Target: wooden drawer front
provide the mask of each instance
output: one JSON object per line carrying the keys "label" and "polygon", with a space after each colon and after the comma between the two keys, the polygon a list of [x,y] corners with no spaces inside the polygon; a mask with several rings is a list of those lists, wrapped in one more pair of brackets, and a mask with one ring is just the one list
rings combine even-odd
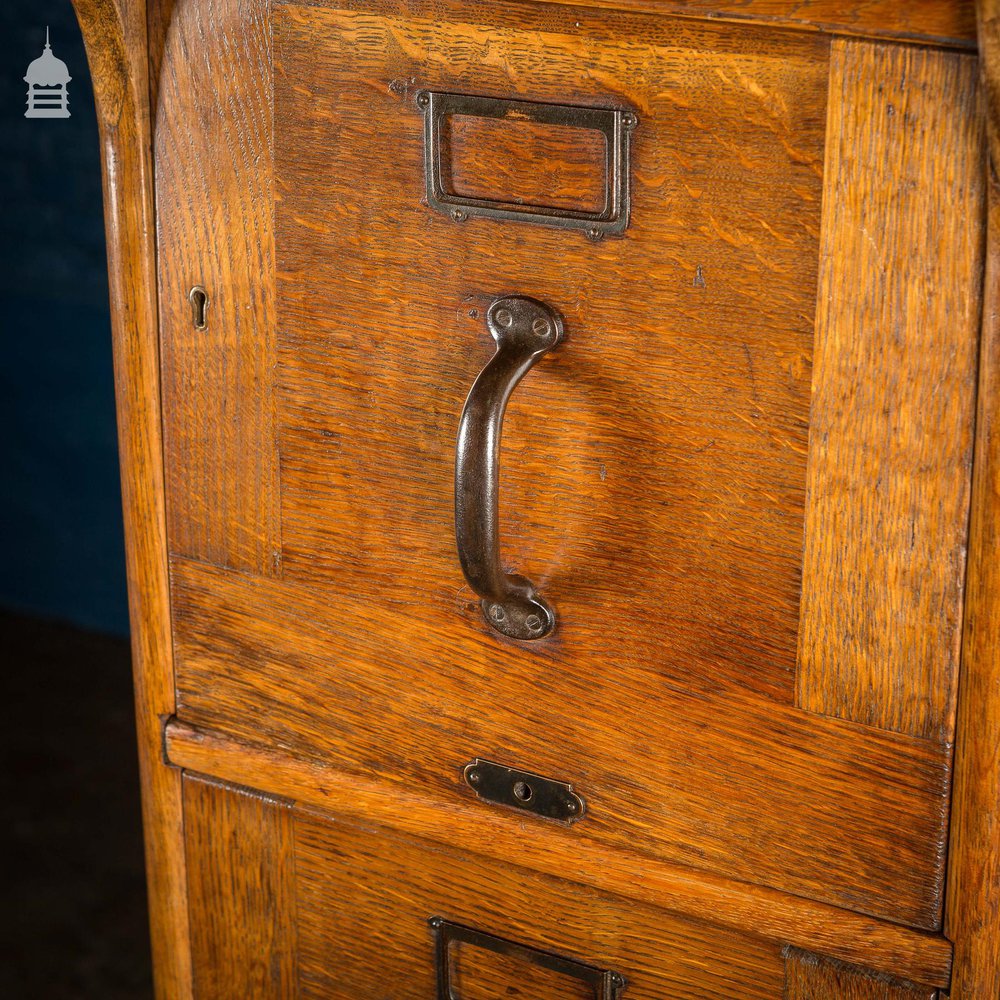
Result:
{"label": "wooden drawer front", "polygon": [[[981,244],[981,152],[973,59],[961,55],[728,25],[517,4],[345,2],[277,5],[248,20],[226,2],[206,34],[196,4],[178,4],[176,39],[245,56],[225,95],[199,87],[199,69],[175,39],[164,66],[193,76],[184,89],[162,91],[156,143],[161,226],[165,406],[179,713],[184,722],[425,795],[446,809],[486,810],[460,776],[475,756],[572,782],[588,803],[573,831],[581,848],[616,848],[930,929],[939,925],[967,513]],[[634,110],[631,227],[597,244],[578,232],[474,218],[460,224],[426,206],[419,89]],[[517,388],[504,429],[501,488],[504,561],[539,584],[559,614],[555,634],[535,644],[504,641],[486,626],[455,558],[453,512],[454,441],[465,394],[493,351],[482,317],[492,298],[530,294],[564,313],[568,339]],[[235,205],[228,223],[274,247],[276,276],[247,255],[224,259],[240,281],[219,284],[208,328],[195,334],[176,297],[226,250],[185,242],[175,203],[249,181],[264,196]],[[244,125],[267,136],[262,156],[211,157],[171,140],[182,127],[273,86],[273,105]],[[273,155],[274,218],[267,211]]]}
{"label": "wooden drawer front", "polygon": [[[286,1000],[297,997],[325,1000],[429,1000],[441,996],[442,968],[453,1000],[602,1000],[609,996],[635,1000],[931,1000],[934,990],[702,923],[553,878],[373,826],[359,826],[328,815],[309,812],[269,796],[189,776],[185,777],[185,830],[195,936],[193,957],[197,1000]],[[438,935],[452,941],[440,965]],[[446,925],[435,933],[430,922]]]}
{"label": "wooden drawer front", "polygon": [[[496,651],[535,665],[572,662],[614,685],[629,668],[697,693],[761,694],[785,702],[793,698],[825,117],[826,65],[823,41],[770,35],[768,57],[752,59],[755,83],[790,110],[770,118],[745,88],[722,79],[745,40],[742,33],[654,20],[641,47],[630,38],[632,22],[611,20],[602,42],[575,39],[570,15],[505,15],[496,23],[436,18],[417,4],[408,15],[380,3],[376,11],[283,7],[276,12],[276,43],[282,71],[276,82],[279,405],[281,416],[283,566],[285,579],[364,593],[366,600],[465,642],[481,634],[478,610],[456,569],[453,523],[455,435],[465,396],[495,348],[482,320],[489,302],[502,293],[532,295],[564,313],[568,341],[518,388],[505,420],[501,491],[504,558],[550,593],[563,625],[548,648]],[[594,244],[577,232],[475,219],[461,225],[429,211],[423,202],[423,121],[412,100],[418,87],[565,103],[635,106],[633,221],[626,237]],[[471,54],[490,45],[503,57],[485,62]],[[678,110],[678,101],[699,104],[698,115]]]}
{"label": "wooden drawer front", "polygon": [[[296,868],[298,880],[300,961],[306,997],[325,998],[356,996],[425,1000],[438,996],[434,940],[428,919],[442,916],[455,923],[623,976],[627,981],[626,1000],[739,997],[743,1000],[778,1000],[782,995],[783,966],[780,948],[676,918],[652,908],[631,906],[623,900],[580,890],[567,881],[543,877],[381,831],[329,825],[300,814],[296,823]],[[450,975],[455,997],[461,1000],[499,1000],[508,996],[544,997],[548,1000],[604,1000],[576,980],[544,970],[529,958],[501,963],[483,949],[463,946],[452,949]],[[353,984],[354,994],[345,993],[344,983]]]}

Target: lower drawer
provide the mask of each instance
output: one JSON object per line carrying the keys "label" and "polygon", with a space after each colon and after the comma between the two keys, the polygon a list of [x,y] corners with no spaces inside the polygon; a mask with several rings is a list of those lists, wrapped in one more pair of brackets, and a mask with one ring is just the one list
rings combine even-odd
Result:
{"label": "lower drawer", "polygon": [[306,997],[425,999],[437,996],[438,964],[435,934],[429,922],[434,917],[527,947],[521,954],[504,959],[496,950],[472,943],[454,942],[448,950],[446,975],[456,1000],[497,1000],[508,997],[574,999],[602,996],[576,976],[544,968],[545,956],[558,956],[627,980],[623,996],[632,1000],[741,997],[772,1000],[782,997],[782,961],[776,947],[694,924],[556,879],[373,829],[365,832],[302,815],[296,819],[296,862],[299,911],[300,967]]}
{"label": "lower drawer", "polygon": [[888,979],[665,912],[575,884],[570,870],[564,879],[544,876],[459,850],[298,808],[283,800],[189,776],[185,780],[185,824],[197,998],[299,997],[353,1000],[618,1000],[762,1000],[855,997],[859,1000],[930,1000],[934,991]]}

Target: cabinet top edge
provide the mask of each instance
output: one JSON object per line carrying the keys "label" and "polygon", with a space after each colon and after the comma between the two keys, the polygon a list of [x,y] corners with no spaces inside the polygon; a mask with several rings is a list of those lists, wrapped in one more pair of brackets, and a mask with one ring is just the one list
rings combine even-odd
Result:
{"label": "cabinet top edge", "polygon": [[854,36],[871,39],[913,43],[953,48],[975,49],[977,36],[974,0],[882,0],[862,5],[849,5],[830,0],[652,0],[534,0],[544,4],[661,15],[688,19],[750,24]]}
{"label": "cabinet top edge", "polygon": [[[545,7],[592,12],[596,15],[627,14],[655,15],[674,19],[787,29],[807,32],[975,51],[977,34],[975,0],[877,0],[861,5],[846,5],[836,0],[508,0],[504,5],[527,9]],[[459,0],[448,5],[457,12],[467,8],[469,15],[500,5],[493,0]],[[351,0],[276,0],[280,4],[302,6],[353,7]],[[396,0],[396,5],[404,9],[421,7],[419,0]]]}

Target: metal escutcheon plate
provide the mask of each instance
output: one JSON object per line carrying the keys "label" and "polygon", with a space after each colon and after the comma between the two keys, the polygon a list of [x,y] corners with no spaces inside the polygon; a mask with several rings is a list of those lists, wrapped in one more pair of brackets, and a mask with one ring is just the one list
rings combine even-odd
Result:
{"label": "metal escutcheon plate", "polygon": [[578,821],[585,813],[585,801],[570,784],[477,758],[464,766],[463,775],[466,782],[482,800],[495,804],[507,806],[548,819],[568,823]]}

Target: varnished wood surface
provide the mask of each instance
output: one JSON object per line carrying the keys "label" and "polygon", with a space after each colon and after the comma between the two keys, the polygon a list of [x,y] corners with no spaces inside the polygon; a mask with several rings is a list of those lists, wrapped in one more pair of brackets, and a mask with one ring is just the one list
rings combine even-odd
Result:
{"label": "varnished wood surface", "polygon": [[[946,773],[946,748],[892,743],[889,753],[920,761],[921,779],[884,793],[880,736],[813,723],[772,704],[793,698],[827,70],[827,41],[807,35],[769,35],[766,47],[741,28],[607,14],[588,49],[566,10],[517,8],[500,18],[485,6],[387,2],[276,10],[280,406],[284,576],[338,596],[340,607],[328,617],[331,656],[351,663],[351,684],[380,701],[399,685],[423,694],[420,707],[337,721],[306,734],[261,691],[268,717],[307,753],[341,746],[337,730],[369,729],[369,769],[383,746],[443,742],[455,758],[491,752],[536,771],[579,775],[606,799],[607,817],[628,817],[670,857],[933,928],[940,919]],[[636,107],[634,220],[626,238],[594,246],[573,233],[475,220],[460,226],[422,206],[422,120],[411,99],[416,87]],[[555,638],[528,648],[501,643],[488,631],[459,573],[452,534],[453,442],[464,396],[490,351],[481,319],[490,295],[514,290],[544,299],[567,313],[568,343],[519,387],[509,411],[501,468],[504,558],[541,585],[561,616]],[[184,708],[190,720],[243,734],[250,722],[236,718],[243,680],[208,650],[213,639],[199,635],[185,650]],[[362,656],[355,623],[377,615],[393,648],[391,681],[384,678],[380,639]],[[262,629],[280,673],[302,643]],[[753,755],[773,746],[775,765],[761,784]],[[487,701],[468,723],[468,697],[482,687]],[[296,670],[280,691],[309,689],[309,679]],[[232,692],[208,680],[215,671],[232,677]],[[205,609],[194,602],[184,620],[204,619]],[[693,712],[679,691],[702,700]],[[649,279],[632,294],[635,274]]]}
{"label": "varnished wood surface", "polygon": [[737,22],[892,39],[919,41],[972,48],[976,45],[974,0],[867,0],[860,2],[845,0],[703,0],[559,0],[578,7],[623,9],[690,18],[710,18]]}
{"label": "varnished wood surface", "polygon": [[914,981],[946,986],[950,976],[951,946],[944,938],[768,889],[733,881],[685,867],[651,860],[627,850],[607,848],[581,840],[575,829],[529,823],[521,814],[485,807],[476,810],[432,796],[422,782],[395,785],[367,777],[356,777],[269,745],[244,743],[174,722],[166,730],[167,756],[175,765],[217,776],[229,782],[280,791],[296,801],[369,824],[376,823],[447,846],[468,845],[468,850],[507,865],[513,857],[518,865],[540,873],[571,872],[573,882],[781,945],[788,944]]}
{"label": "varnished wood surface", "polygon": [[73,0],[87,50],[100,126],[125,540],[147,872],[156,996],[162,1000],[187,1000],[192,996],[185,866],[182,836],[182,791],[180,774],[163,762],[161,720],[171,715],[175,707],[167,570],[157,325],[153,183],[147,76],[145,3],[114,0]]}
{"label": "varnished wood surface", "polygon": [[[949,175],[946,205],[918,184],[897,194],[946,220],[897,256],[910,262],[907,296],[948,256],[944,289],[900,311],[921,349],[901,357],[910,389],[865,400],[859,426],[883,409],[962,401],[932,419],[948,448],[909,453],[912,491],[880,492],[896,528],[909,517],[918,555],[895,563],[877,529],[867,528],[892,600],[873,606],[887,624],[870,645],[878,656],[823,654],[802,704],[845,721],[800,712],[793,706],[805,493],[810,391],[830,40],[741,24],[629,16],[588,5],[355,2],[279,6],[275,14],[277,252],[271,231],[270,10],[180,1],[156,6],[157,152],[163,166],[163,308],[170,536],[178,553],[245,571],[232,572],[176,561],[181,717],[220,732],[210,737],[176,724],[168,741],[173,762],[431,837],[520,861],[543,877],[571,863],[578,881],[767,940],[767,951],[787,942],[906,978],[945,986],[951,952],[945,940],[829,904],[935,929],[940,913],[960,573],[953,573],[968,467],[970,358],[935,339],[947,325],[969,330],[968,288],[982,231],[973,211],[964,232],[949,224],[974,202],[970,60],[962,56],[834,42],[835,117],[873,135],[869,158]],[[634,221],[628,237],[594,245],[558,232],[436,217],[422,203],[420,117],[411,101],[418,86],[637,107]],[[503,553],[554,597],[561,620],[556,639],[529,652],[487,633],[457,571],[450,526],[452,439],[465,392],[491,350],[481,319],[492,294],[537,294],[566,312],[571,338],[518,389],[505,432]],[[474,801],[457,777],[462,762],[479,753],[574,780],[589,796],[588,826],[541,831]],[[954,905],[949,919],[967,938],[968,989],[989,981],[988,931],[996,913],[982,804],[997,793],[991,764],[970,755],[957,826],[965,879],[986,878],[983,899]],[[962,7],[882,2],[840,14],[838,31],[912,34]],[[191,331],[188,272],[208,273],[209,326]],[[862,117],[859,95],[906,70],[909,89]],[[852,229],[858,295],[885,261]],[[944,625],[937,633],[894,628],[897,618],[927,613]],[[820,0],[766,16],[823,18]],[[844,387],[844,369],[825,363],[821,340],[816,373]],[[855,361],[877,372],[886,355],[869,344]],[[166,768],[167,803],[156,819],[180,817]],[[906,575],[920,565],[938,588],[914,587]],[[860,482],[880,484],[877,447]],[[901,215],[883,215],[880,236],[896,236]],[[835,996],[824,966],[805,978]],[[176,862],[177,826],[157,850]],[[185,997],[183,953],[167,960],[179,983]],[[187,910],[157,916],[177,933]],[[577,197],[581,178],[564,180],[559,197]],[[764,18],[766,3],[724,14]],[[936,539],[952,559],[927,559]]]}
{"label": "varnished wood surface", "polygon": [[989,133],[991,150],[985,291],[983,307],[973,505],[969,553],[969,577],[958,720],[945,932],[955,941],[956,962],[951,994],[953,1000],[992,1000],[1000,995],[1000,742],[1000,187],[997,180],[1000,144],[1000,4],[990,1],[981,3],[983,68],[989,103]]}
{"label": "varnished wood surface", "polygon": [[[427,919],[437,916],[511,940],[626,975],[626,1000],[780,1000],[783,975],[780,948],[775,944],[675,916],[661,910],[520,868],[510,860],[489,859],[408,837],[368,824],[360,826],[299,810],[296,819],[296,867],[299,884],[302,996],[311,1000],[353,1000],[388,996],[395,1000],[425,1000],[436,995],[434,941]],[[537,1000],[593,1000],[593,989],[519,962],[488,960],[488,953],[463,946],[455,994],[465,1000],[495,1000],[501,996]]]}
{"label": "varnished wood surface", "polygon": [[982,265],[983,137],[974,59],[960,54],[838,40],[832,48],[823,227],[813,383],[797,697],[802,708],[947,743],[953,738],[970,491]]}
{"label": "varnished wood surface", "polygon": [[[155,136],[159,284],[170,551],[258,573],[280,572],[280,511],[273,393],[275,333],[272,167],[272,70],[270,0],[224,0],[208,4],[194,0],[156,0],[156,33],[164,38],[158,81]],[[196,328],[188,292],[199,284],[209,295],[205,329]]]}
{"label": "varnished wood surface", "polygon": [[[986,116],[986,129],[990,155],[990,166],[995,172],[996,164],[1000,163],[1000,5],[994,0],[978,0],[977,11],[979,28],[980,78],[985,96]],[[991,230],[988,234],[988,264],[993,263],[989,255],[994,248],[990,238],[993,234]],[[984,323],[989,319],[989,313],[984,310]]]}
{"label": "varnished wood surface", "polygon": [[580,211],[601,212],[605,207],[605,140],[601,133],[591,129],[524,121],[455,115],[447,116],[442,143],[443,174],[447,189],[462,196]]}
{"label": "varnished wood surface", "polygon": [[548,1000],[593,1000],[594,988],[586,982],[564,972],[553,971],[530,959],[519,956],[502,955],[483,947],[460,942],[452,944],[449,958],[450,980],[455,994],[465,1000],[491,1000],[498,996],[523,994],[527,996],[544,997]]}
{"label": "varnished wood surface", "polygon": [[293,1000],[298,994],[295,869],[292,813],[289,803],[263,794],[185,775],[184,782],[185,828],[184,834],[190,882],[192,953],[195,990],[198,1000]]}
{"label": "varnished wood surface", "polygon": [[933,988],[904,982],[790,948],[786,955],[784,1000],[935,1000],[937,994]]}
{"label": "varnished wood surface", "polygon": [[[820,0],[534,0],[535,5],[550,3],[572,7],[582,27],[588,24],[588,18],[600,19],[611,10],[660,15],[665,18],[705,20],[728,22],[748,31],[758,27],[853,35],[974,49],[976,34],[974,0]],[[529,6],[520,0],[505,0],[504,10],[515,10]],[[467,0],[466,7],[489,2],[493,0]],[[326,6],[330,0],[304,0]]]}
{"label": "varnished wood surface", "polygon": [[[654,671],[664,684],[707,692],[748,688],[790,703],[793,697],[825,109],[827,41],[814,36],[772,35],[762,42],[733,27],[607,14],[584,40],[566,9],[377,0],[330,9],[281,7],[275,11],[279,336],[283,567],[286,578],[361,594],[414,627],[429,614],[451,623],[457,641],[490,633],[458,567],[453,528],[455,439],[466,394],[495,348],[482,320],[492,296],[515,293],[538,297],[565,314],[568,340],[518,387],[507,413],[501,462],[501,548],[508,565],[534,581],[554,604],[561,623],[553,640],[529,649],[506,643],[505,656],[533,672],[544,659],[605,675]],[[416,87],[565,103],[631,105],[642,119],[633,139],[633,220],[627,238],[593,244],[580,233],[475,218],[461,225],[423,206],[423,121],[412,100]]]}
{"label": "varnished wood surface", "polygon": [[[459,637],[444,611],[413,632],[395,610],[345,593],[332,600],[323,589],[247,577],[189,563],[173,563],[180,718],[248,741],[266,743],[359,776],[384,781],[387,793],[415,783],[442,806],[466,809],[472,822],[486,811],[460,778],[462,765],[477,756],[573,782],[589,802],[587,818],[575,827],[574,842],[631,850],[639,858],[676,862],[926,927],[935,927],[943,870],[948,751],[934,744],[862,728],[758,699],[715,701],[669,687],[654,673],[582,673],[511,657],[487,636]],[[534,825],[532,836],[545,840],[552,827]]]}

